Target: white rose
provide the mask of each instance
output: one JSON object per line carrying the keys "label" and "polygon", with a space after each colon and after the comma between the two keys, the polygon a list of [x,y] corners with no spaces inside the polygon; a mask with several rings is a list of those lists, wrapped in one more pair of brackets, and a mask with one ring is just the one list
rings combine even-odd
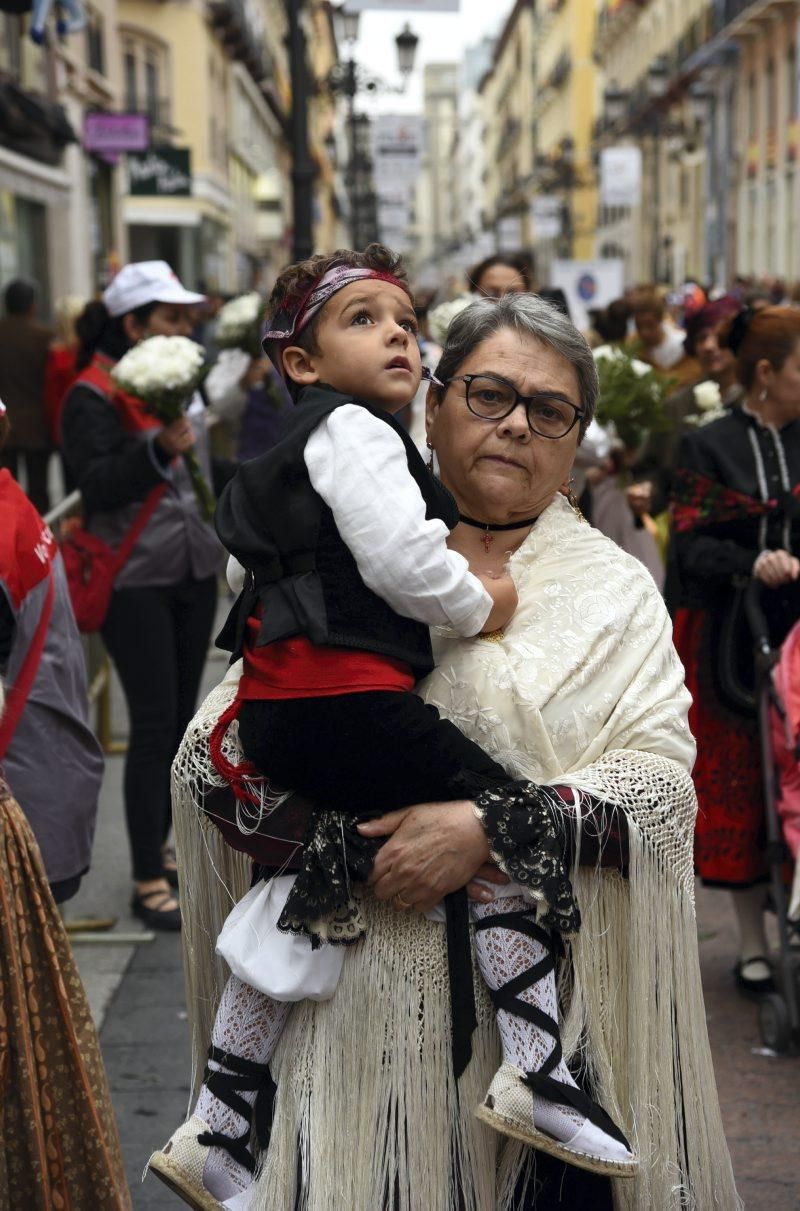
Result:
{"label": "white rose", "polygon": [[722,398],[720,389],[718,383],[712,380],[707,380],[695,386],[693,390],[694,400],[701,412],[706,412],[719,409],[722,404]]}

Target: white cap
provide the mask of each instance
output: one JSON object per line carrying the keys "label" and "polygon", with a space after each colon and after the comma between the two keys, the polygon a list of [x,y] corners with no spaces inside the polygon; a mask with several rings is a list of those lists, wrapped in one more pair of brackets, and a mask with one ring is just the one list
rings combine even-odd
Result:
{"label": "white cap", "polygon": [[204,295],[186,290],[165,261],[146,261],[127,264],[118,273],[103,294],[103,301],[112,317],[121,316],[149,303],[163,303],[179,305],[197,304],[206,300]]}

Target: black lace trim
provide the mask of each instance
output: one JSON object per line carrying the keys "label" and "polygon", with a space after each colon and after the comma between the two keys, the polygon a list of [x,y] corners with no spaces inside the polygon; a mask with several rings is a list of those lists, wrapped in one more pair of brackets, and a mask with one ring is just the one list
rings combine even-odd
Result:
{"label": "black lace trim", "polygon": [[575,934],[580,926],[580,914],[568,873],[563,842],[558,825],[558,816],[549,789],[531,782],[512,784],[483,792],[475,799],[476,807],[488,837],[493,859],[510,878],[530,892],[537,904],[537,922],[564,935]]}
{"label": "black lace trim", "polygon": [[357,831],[357,820],[332,811],[322,811],[316,815],[301,858],[301,867],[278,922],[278,928],[285,932],[305,934],[311,938],[314,948],[322,943],[350,944],[359,940],[365,933],[364,921],[353,884],[364,883],[369,875],[381,841],[364,837]]}

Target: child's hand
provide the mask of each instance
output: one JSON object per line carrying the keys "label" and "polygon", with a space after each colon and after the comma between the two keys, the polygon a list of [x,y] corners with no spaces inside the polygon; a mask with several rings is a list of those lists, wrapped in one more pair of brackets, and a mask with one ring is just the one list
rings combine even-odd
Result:
{"label": "child's hand", "polygon": [[494,603],[483,629],[484,633],[502,629],[508,624],[518,605],[518,595],[512,579],[507,573],[500,575],[495,575],[487,573],[479,573],[478,577],[491,596]]}

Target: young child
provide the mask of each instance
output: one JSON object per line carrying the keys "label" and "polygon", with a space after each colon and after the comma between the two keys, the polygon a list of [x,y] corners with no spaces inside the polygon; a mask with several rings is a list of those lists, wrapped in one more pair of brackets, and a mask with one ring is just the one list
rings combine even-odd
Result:
{"label": "young child", "polygon": [[[151,1160],[152,1168],[201,1207],[234,1198],[249,1185],[254,1163],[248,1148],[251,1111],[293,1000],[331,996],[342,961],[342,944],[356,942],[366,929],[355,886],[367,880],[379,843],[357,831],[359,823],[405,805],[491,794],[512,782],[504,770],[412,691],[415,683],[433,668],[429,626],[443,623],[465,636],[502,628],[518,603],[511,577],[480,580],[444,541],[459,519],[454,500],[431,473],[394,415],[412,400],[422,375],[409,285],[398,258],[378,244],[362,253],[342,252],[290,266],[275,283],[265,347],[298,403],[283,439],[271,452],[242,466],[220,500],[216,523],[222,542],[245,570],[244,589],[218,642],[245,662],[235,709],[222,718],[225,728],[235,713],[244,756],[276,787],[293,788],[317,805],[297,875],[254,888],[229,918],[217,947],[234,971],[220,1003],[205,1080],[194,1115]],[[497,890],[499,899],[473,908],[479,966],[503,1020],[503,1063],[480,1115],[498,1129],[581,1166],[629,1177],[636,1167],[629,1145],[607,1115],[578,1090],[560,1056],[553,951],[547,930],[574,931],[580,922],[563,860],[548,849],[566,891],[557,904],[523,905],[519,884]],[[445,900],[450,963],[472,987],[464,892]],[[243,910],[271,914],[279,930],[247,966],[239,942]],[[469,1060],[471,1022],[459,1018],[454,997],[453,1052],[456,1077]],[[502,929],[514,934],[510,945],[486,936]],[[509,967],[510,950],[530,961]]]}

